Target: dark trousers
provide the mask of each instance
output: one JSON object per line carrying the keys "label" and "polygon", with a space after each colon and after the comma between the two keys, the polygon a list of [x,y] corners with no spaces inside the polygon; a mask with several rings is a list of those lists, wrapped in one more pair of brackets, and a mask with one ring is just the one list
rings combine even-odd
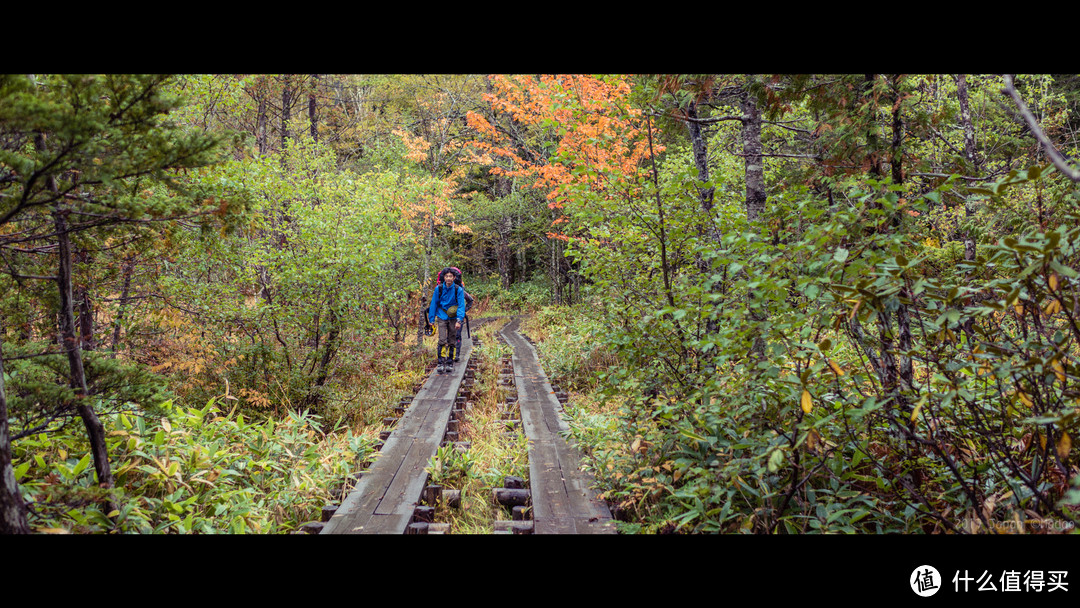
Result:
{"label": "dark trousers", "polygon": [[456,318],[448,319],[436,319],[438,330],[438,345],[437,356],[440,358],[446,357],[453,358],[459,335],[459,331],[455,329]]}

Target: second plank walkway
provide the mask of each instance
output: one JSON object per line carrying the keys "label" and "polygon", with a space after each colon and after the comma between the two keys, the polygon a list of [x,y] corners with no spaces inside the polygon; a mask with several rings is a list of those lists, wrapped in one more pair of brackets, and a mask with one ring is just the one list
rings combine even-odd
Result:
{"label": "second plank walkway", "polygon": [[559,433],[569,429],[561,417],[562,408],[540,365],[534,348],[518,331],[519,321],[514,319],[499,331],[503,338],[513,349],[512,359],[523,428],[528,439],[531,499],[533,507],[534,534],[604,534],[615,533],[615,526],[609,510],[590,487],[591,477],[579,469],[580,455]]}

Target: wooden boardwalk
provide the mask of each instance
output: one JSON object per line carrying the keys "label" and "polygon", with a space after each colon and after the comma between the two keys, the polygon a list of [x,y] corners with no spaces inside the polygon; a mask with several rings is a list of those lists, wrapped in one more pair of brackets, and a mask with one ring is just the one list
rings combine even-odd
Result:
{"label": "wooden boardwalk", "polygon": [[357,484],[323,528],[320,534],[404,534],[412,520],[428,477],[425,470],[443,440],[472,349],[472,338],[463,335],[459,360],[452,374],[431,374],[393,429],[373,464],[365,471]]}
{"label": "wooden boardwalk", "polygon": [[591,477],[579,469],[580,454],[558,434],[568,428],[560,416],[562,408],[540,365],[534,348],[517,330],[519,321],[515,319],[499,331],[502,337],[513,349],[513,365],[523,429],[528,439],[528,451],[534,534],[600,534],[615,533],[615,526],[607,507],[590,488]]}

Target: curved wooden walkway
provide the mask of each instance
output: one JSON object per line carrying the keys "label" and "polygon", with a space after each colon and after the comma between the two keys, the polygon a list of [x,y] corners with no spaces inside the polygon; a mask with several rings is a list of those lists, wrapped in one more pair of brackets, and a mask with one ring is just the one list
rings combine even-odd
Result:
{"label": "curved wooden walkway", "polygon": [[513,349],[513,365],[523,429],[528,439],[531,499],[533,508],[533,534],[598,534],[615,533],[615,525],[606,504],[598,499],[590,486],[592,478],[579,469],[580,455],[559,433],[569,429],[561,417],[562,407],[544,373],[532,345],[517,331],[520,322],[516,318],[499,330],[502,337]]}

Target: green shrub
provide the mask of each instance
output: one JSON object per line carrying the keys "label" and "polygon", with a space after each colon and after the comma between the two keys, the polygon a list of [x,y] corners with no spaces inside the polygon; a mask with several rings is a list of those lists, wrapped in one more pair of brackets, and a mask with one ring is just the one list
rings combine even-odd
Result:
{"label": "green shrub", "polygon": [[372,441],[339,428],[324,432],[315,417],[290,412],[282,419],[251,423],[241,414],[223,408],[236,404],[211,399],[202,409],[164,404],[165,417],[151,418],[136,412],[117,413],[104,418],[116,484],[113,496],[119,510],[109,515],[101,511],[88,456],[78,459],[77,455],[87,452],[79,431],[34,436],[15,443],[14,455],[20,486],[34,513],[29,522],[37,529],[59,529],[77,532],[99,532],[113,529],[122,533],[276,533],[294,531],[303,522],[318,518],[321,507],[330,501],[330,488],[341,485],[359,461],[373,454]]}

